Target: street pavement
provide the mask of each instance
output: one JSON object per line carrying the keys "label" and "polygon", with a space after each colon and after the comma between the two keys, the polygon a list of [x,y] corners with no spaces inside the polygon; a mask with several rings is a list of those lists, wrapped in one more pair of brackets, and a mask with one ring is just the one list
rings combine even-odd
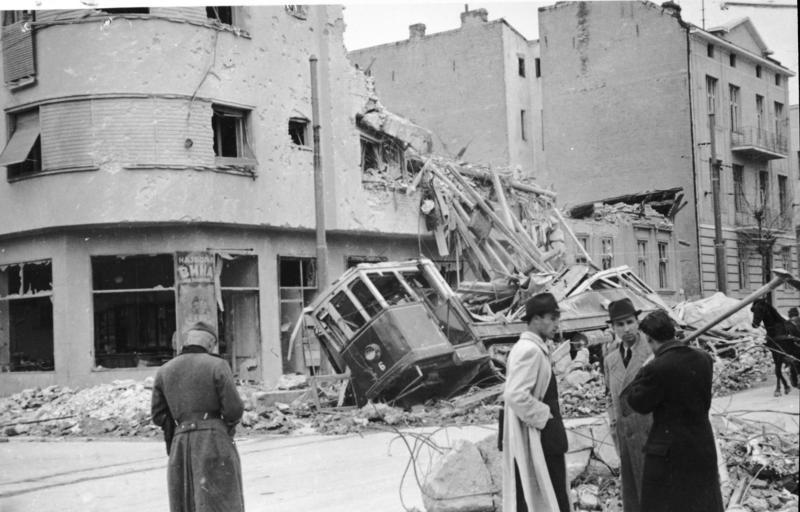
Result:
{"label": "street pavement", "polygon": [[[420,480],[429,468],[437,447],[451,446],[456,439],[480,440],[496,432],[495,425],[402,430],[404,435],[388,430],[348,436],[295,435],[238,439],[237,443],[242,460],[246,509],[250,512],[400,512],[414,508],[425,510],[412,468],[408,467],[410,450],[415,450]],[[166,457],[162,440],[111,440],[107,439],[39,441],[11,438],[9,442],[0,444],[0,512],[97,511],[132,512],[167,511],[166,476]],[[772,397],[773,385],[766,385],[713,401],[712,413],[736,414],[743,418],[778,424],[787,430],[797,432],[800,403],[797,390],[778,398]]]}

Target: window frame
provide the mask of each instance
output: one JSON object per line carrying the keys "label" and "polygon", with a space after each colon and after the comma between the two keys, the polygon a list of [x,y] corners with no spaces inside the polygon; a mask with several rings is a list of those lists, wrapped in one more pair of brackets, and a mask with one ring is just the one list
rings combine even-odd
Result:
{"label": "window frame", "polygon": [[731,132],[740,133],[741,127],[741,113],[740,92],[741,90],[739,86],[733,84],[729,84],[729,106],[730,124]]}
{"label": "window frame", "polygon": [[[212,103],[212,148],[214,148],[215,161],[218,165],[235,164],[257,164],[250,140],[250,118],[251,110],[218,103]],[[224,136],[220,122],[225,118],[235,118],[236,156],[221,155]]]}
{"label": "window frame", "polygon": [[[288,128],[291,144],[296,147],[307,148],[312,147],[309,140],[310,139],[309,134],[310,120],[303,117],[295,116],[289,118],[288,124]],[[296,127],[302,124],[302,139],[301,143],[296,141],[293,135],[293,123]]]}

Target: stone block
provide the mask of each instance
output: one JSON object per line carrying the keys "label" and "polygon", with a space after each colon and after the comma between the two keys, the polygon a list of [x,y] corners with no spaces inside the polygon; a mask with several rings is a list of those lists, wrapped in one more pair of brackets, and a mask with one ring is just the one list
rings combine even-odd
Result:
{"label": "stone block", "polygon": [[494,506],[491,476],[480,452],[475,444],[464,440],[457,440],[452,449],[437,460],[423,484],[423,501],[427,512],[494,512]]}

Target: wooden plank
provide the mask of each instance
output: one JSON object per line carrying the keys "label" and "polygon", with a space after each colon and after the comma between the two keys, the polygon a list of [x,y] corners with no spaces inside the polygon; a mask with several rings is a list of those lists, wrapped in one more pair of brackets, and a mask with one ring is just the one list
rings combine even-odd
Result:
{"label": "wooden plank", "polygon": [[588,253],[578,239],[564,218],[559,209],[554,207],[553,210],[561,223],[564,227],[569,235],[580,251],[586,259],[589,264],[596,269],[600,269],[594,262]]}
{"label": "wooden plank", "polygon": [[479,391],[473,395],[457,397],[453,402],[453,405],[457,408],[468,409],[476,406],[485,401],[494,400],[503,393],[504,387],[504,383],[498,383],[489,388]]}
{"label": "wooden plank", "polygon": [[502,210],[503,215],[503,219],[508,227],[513,230],[513,222],[512,217],[504,191],[498,175],[493,169],[490,169],[494,189]]}
{"label": "wooden plank", "polygon": [[491,266],[483,253],[478,246],[473,236],[467,227],[460,215],[455,216],[457,228],[462,238],[474,255],[483,270],[490,276],[496,276],[497,272]]}

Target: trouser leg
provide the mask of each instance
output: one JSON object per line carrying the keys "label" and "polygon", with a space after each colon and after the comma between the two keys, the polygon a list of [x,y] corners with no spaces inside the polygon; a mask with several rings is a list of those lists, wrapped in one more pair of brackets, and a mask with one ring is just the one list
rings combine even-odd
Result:
{"label": "trouser leg", "polygon": [[571,507],[567,490],[565,457],[564,454],[545,454],[545,460],[556,497],[559,506],[560,512],[571,512]]}

